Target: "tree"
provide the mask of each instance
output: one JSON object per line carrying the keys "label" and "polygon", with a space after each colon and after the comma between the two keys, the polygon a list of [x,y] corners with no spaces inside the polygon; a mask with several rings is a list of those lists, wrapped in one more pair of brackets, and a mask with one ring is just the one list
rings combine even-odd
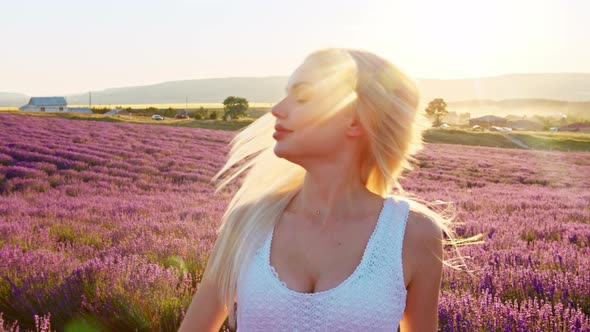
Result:
{"label": "tree", "polygon": [[98,114],[103,114],[111,110],[106,106],[101,108],[99,107],[92,107],[91,110],[93,113]]}
{"label": "tree", "polygon": [[199,109],[195,110],[195,119],[203,120],[204,119],[208,116],[207,115],[208,110],[201,106]]}
{"label": "tree", "polygon": [[158,108],[151,106],[145,109],[146,112],[153,113],[158,113],[160,110]]}
{"label": "tree", "polygon": [[163,110],[161,111],[161,115],[162,115],[169,118],[174,118],[176,116],[177,112],[177,110],[171,107],[167,108],[169,109]]}
{"label": "tree", "polygon": [[223,118],[226,119],[228,118],[235,119],[248,115],[247,111],[249,107],[248,100],[244,98],[232,96],[228,96],[223,102],[224,107],[224,111]]}
{"label": "tree", "polygon": [[435,98],[429,103],[427,108],[425,110],[428,115],[435,118],[435,121],[433,125],[435,127],[437,127],[441,125],[441,118],[448,114],[448,110],[446,110],[447,103],[445,102],[443,98]]}

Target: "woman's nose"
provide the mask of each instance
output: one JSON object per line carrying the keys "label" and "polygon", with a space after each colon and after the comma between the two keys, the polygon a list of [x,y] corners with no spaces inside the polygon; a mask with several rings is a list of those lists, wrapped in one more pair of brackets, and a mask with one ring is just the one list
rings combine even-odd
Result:
{"label": "woman's nose", "polygon": [[281,101],[275,105],[271,108],[271,114],[276,117],[279,118],[284,118],[285,116],[283,104],[283,101]]}

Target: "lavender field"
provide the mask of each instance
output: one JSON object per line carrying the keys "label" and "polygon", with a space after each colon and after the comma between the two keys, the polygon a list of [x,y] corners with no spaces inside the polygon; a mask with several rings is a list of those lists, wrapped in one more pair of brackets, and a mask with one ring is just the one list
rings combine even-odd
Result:
{"label": "lavender field", "polygon": [[[0,330],[60,331],[77,329],[119,331],[176,331],[198,285],[203,266],[215,240],[215,232],[224,209],[236,187],[214,194],[209,179],[222,164],[232,132],[150,125],[80,121],[0,113]],[[482,233],[486,243],[462,248],[473,274],[448,269],[444,271],[439,317],[441,331],[590,331],[590,153],[536,151],[439,144],[430,144],[419,155],[415,171],[406,174],[402,182],[406,190],[428,200],[454,201],[458,218],[457,234],[467,236]]]}

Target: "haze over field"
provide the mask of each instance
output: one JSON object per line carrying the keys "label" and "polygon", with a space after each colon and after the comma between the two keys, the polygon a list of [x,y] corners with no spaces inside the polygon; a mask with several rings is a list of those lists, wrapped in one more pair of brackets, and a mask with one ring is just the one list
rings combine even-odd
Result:
{"label": "haze over field", "polygon": [[[421,100],[424,105],[434,98],[443,97],[449,104],[449,110],[460,113],[469,112],[473,115],[484,114],[494,114],[500,116],[511,114],[537,114],[541,115],[556,114],[571,114],[590,119],[590,74],[516,74],[474,79],[437,80],[431,79],[418,79],[417,83],[421,90],[422,96]],[[243,96],[253,103],[275,103],[284,97],[288,76],[276,76],[272,77],[254,77],[203,79],[167,82],[151,85],[130,87],[114,88],[92,92],[92,103],[106,105],[143,104],[163,104],[170,103],[181,104],[187,100],[191,103],[220,103],[226,96],[233,95]],[[12,106],[17,107],[27,103],[30,96],[22,94],[0,93],[0,106]],[[86,105],[89,101],[88,93],[66,96],[69,104]]]}
{"label": "haze over field", "polygon": [[[441,97],[448,101],[524,99],[547,99],[567,101],[590,101],[590,73],[565,73],[561,74],[514,74],[491,77],[467,79],[416,79],[422,94],[422,100],[430,100],[434,98]],[[187,97],[191,102],[206,103],[219,102],[229,95],[241,95],[253,102],[274,103],[284,97],[288,76],[273,76],[271,77],[242,77],[186,80],[165,82],[151,85],[123,87],[92,91],[94,104],[129,104],[152,103],[183,103]],[[20,106],[28,100],[29,95],[13,93],[0,93],[0,106]],[[88,93],[66,95],[69,104],[88,104]]]}

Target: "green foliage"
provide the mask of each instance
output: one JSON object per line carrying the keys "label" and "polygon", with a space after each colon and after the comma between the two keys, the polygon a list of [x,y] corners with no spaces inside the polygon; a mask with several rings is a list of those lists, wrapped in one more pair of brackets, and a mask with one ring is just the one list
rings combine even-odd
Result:
{"label": "green foliage", "polygon": [[216,111],[212,111],[209,115],[209,119],[215,120],[218,119],[218,112]]}
{"label": "green foliage", "polygon": [[134,110],[130,107],[124,107],[119,105],[115,107],[115,109],[123,111],[131,112]]}
{"label": "green foliage", "polygon": [[194,118],[198,120],[202,120],[207,118],[208,116],[208,110],[201,106],[196,110],[194,112]]}
{"label": "green foliage", "polygon": [[94,232],[85,232],[77,236],[74,241],[85,245],[91,246],[99,250],[101,250],[106,247],[110,247],[112,244],[109,238],[102,237],[98,233]]}
{"label": "green foliage", "polygon": [[171,107],[168,107],[170,108],[160,111],[160,115],[165,116],[163,117],[173,118],[176,116],[177,112],[177,110]]}
{"label": "green foliage", "polygon": [[100,322],[98,318],[90,316],[89,318],[83,318],[81,317],[72,319],[71,321],[67,322],[64,328],[64,332],[96,332],[103,331],[105,327],[102,327]]}
{"label": "green foliage", "polygon": [[99,107],[92,107],[91,110],[94,114],[103,114],[111,110],[106,106],[101,108]]}
{"label": "green foliage", "polygon": [[232,131],[239,130],[247,126],[253,122],[253,120],[248,118],[235,120],[227,121],[189,121],[179,122],[172,124],[173,126],[193,128],[202,128],[218,130],[228,130]]}
{"label": "green foliage", "polygon": [[428,115],[428,116],[436,118],[435,119],[433,126],[437,127],[441,125],[441,118],[448,114],[448,110],[446,110],[447,104],[444,100],[443,98],[434,98],[429,104],[425,110]]}
{"label": "green foliage", "polygon": [[248,100],[244,98],[232,96],[228,96],[223,102],[224,108],[223,120],[239,119],[241,117],[245,117],[249,114],[247,113],[249,106]]}
{"label": "green foliage", "polygon": [[504,136],[497,132],[475,132],[452,129],[431,129],[424,132],[424,141],[428,143],[437,143],[454,144],[495,147],[508,148],[520,148],[519,146],[504,137]]}
{"label": "green foliage", "polygon": [[180,274],[187,271],[187,266],[185,262],[181,257],[174,255],[170,256],[168,256],[163,259],[162,264],[165,268],[173,267],[174,268],[179,271]]}
{"label": "green foliage", "polygon": [[511,133],[509,135],[521,141],[532,149],[539,150],[577,151],[590,151],[590,135],[586,134],[570,133],[557,133],[529,132],[525,133],[519,132]]}
{"label": "green foliage", "polygon": [[155,107],[150,107],[152,106],[148,107],[145,110],[146,112],[159,113],[159,109]]}
{"label": "green foliage", "polygon": [[49,233],[50,237],[55,238],[57,242],[69,243],[73,243],[77,235],[70,225],[65,225],[59,224],[55,224],[49,227]]}
{"label": "green foliage", "polygon": [[522,148],[506,137],[512,137],[517,139],[533,150],[579,151],[586,151],[590,152],[590,135],[581,133],[562,133],[540,132],[476,132],[457,129],[445,129],[433,128],[424,132],[424,141],[428,143],[439,143],[484,146],[507,148]]}

